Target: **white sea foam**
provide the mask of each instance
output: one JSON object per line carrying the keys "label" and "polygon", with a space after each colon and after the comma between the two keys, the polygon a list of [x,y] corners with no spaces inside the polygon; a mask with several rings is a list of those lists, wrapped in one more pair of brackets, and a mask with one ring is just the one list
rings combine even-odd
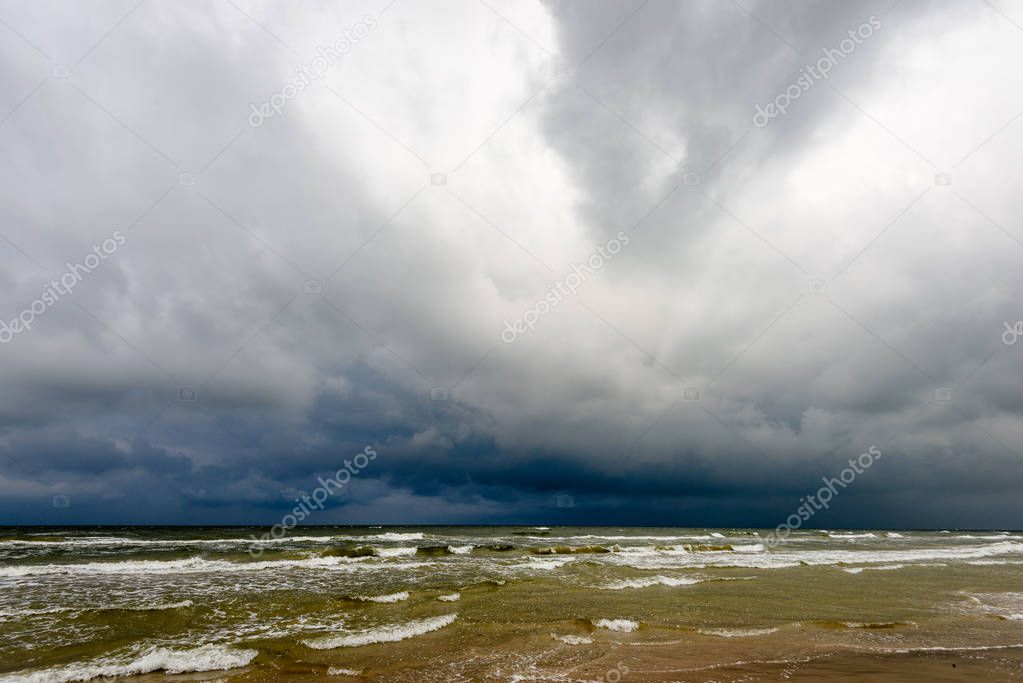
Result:
{"label": "white sea foam", "polygon": [[302,642],[313,649],[329,649],[345,647],[355,647],[379,643],[395,642],[421,635],[446,627],[456,620],[457,614],[450,614],[412,621],[405,623],[385,626],[334,636]]}
{"label": "white sea foam", "polygon": [[753,637],[763,635],[767,635],[778,631],[778,628],[756,628],[736,629],[712,628],[710,629],[699,629],[698,632],[702,634],[728,638],[741,637]]}
{"label": "white sea foam", "polygon": [[209,560],[197,557],[177,560],[134,560],[114,562],[97,562],[12,566],[0,567],[0,578],[14,578],[47,575],[114,575],[183,574],[243,572],[282,569],[328,569],[348,572],[411,568],[431,565],[427,562],[405,563],[398,564],[366,563],[370,558],[350,558],[336,557],[250,562],[234,562],[223,560]]}
{"label": "white sea foam", "polygon": [[1014,649],[1023,648],[1023,643],[998,645],[982,646],[929,646],[909,648],[889,649],[878,649],[877,652],[905,654],[910,653],[943,652],[961,652],[984,651],[994,651],[1006,649]]}
{"label": "white sea foam", "polygon": [[675,578],[659,575],[657,576],[622,580],[603,586],[598,587],[604,590],[620,590],[634,588],[644,588],[659,585],[672,587],[694,585],[702,582],[704,579],[692,578],[688,577],[684,578]]}
{"label": "white sea foam", "polygon": [[36,547],[53,546],[73,548],[78,547],[141,546],[164,547],[178,547],[216,545],[221,546],[241,546],[304,542],[313,543],[330,543],[337,540],[348,540],[343,536],[287,536],[276,538],[267,536],[254,538],[192,539],[147,539],[120,537],[73,537],[60,540],[39,540],[35,541],[17,540],[0,540],[0,549],[7,547]]}
{"label": "white sea foam", "polygon": [[185,608],[193,606],[193,602],[189,599],[173,603],[149,603],[138,605],[128,605],[124,606],[114,605],[108,605],[101,607],[54,607],[38,609],[12,609],[0,610],[0,622],[56,614],[67,614],[74,613],[72,616],[85,612],[90,612],[112,610],[137,611],[158,611]]}
{"label": "white sea foam", "polygon": [[359,676],[362,674],[362,670],[358,670],[345,668],[328,667],[327,674],[331,676]]}
{"label": "white sea foam", "polygon": [[879,564],[883,565],[961,561],[965,562],[1005,556],[1015,556],[1010,559],[1023,559],[1023,544],[1014,540],[1005,540],[993,543],[898,550],[872,549],[773,550],[769,552],[736,552],[728,551],[687,553],[684,549],[657,550],[653,548],[623,549],[623,552],[593,557],[599,561],[646,570],[688,569],[714,567],[733,567],[775,569],[799,566],[851,565],[854,569],[857,565]]}
{"label": "white sea foam", "polygon": [[18,609],[0,610],[0,618],[6,618],[11,617],[15,618],[22,617],[27,617],[75,611],[72,607],[51,607],[50,608],[32,609]]}
{"label": "white sea foam", "polygon": [[97,678],[120,678],[161,671],[167,674],[175,674],[227,670],[247,666],[259,653],[254,650],[237,650],[218,645],[206,645],[186,650],[173,650],[166,648],[151,648],[130,659],[105,658],[82,664],[76,664],[48,669],[27,674],[16,674],[3,679],[9,683],[65,683],[75,681],[87,681]]}
{"label": "white sea foam", "polygon": [[620,541],[651,541],[667,543],[675,541],[687,541],[691,540],[700,541],[711,540],[713,536],[706,534],[668,535],[637,535],[633,536],[625,535],[601,535],[588,534],[563,537],[543,537],[546,542],[565,541],[590,541],[597,540]]}
{"label": "white sea foam", "polygon": [[907,566],[903,564],[894,564],[890,565],[886,565],[862,567],[850,568],[843,568],[843,571],[853,574],[858,574],[865,570],[873,570],[877,571],[888,570],[896,570],[905,568]]}
{"label": "white sea foam", "polygon": [[445,602],[454,602],[460,600],[460,593],[455,593],[438,596],[437,600]]}
{"label": "white sea foam", "polygon": [[846,533],[829,532],[828,536],[833,539],[845,540],[856,539],[877,538],[876,534],[868,532],[860,534]]}
{"label": "white sea foam", "polygon": [[373,534],[361,536],[361,538],[366,540],[387,541],[401,541],[424,540],[424,533],[410,533],[387,532],[382,534]]}
{"label": "white sea foam", "polygon": [[1005,593],[965,593],[973,604],[973,609],[978,612],[1014,622],[1023,621],[1023,593],[1015,592],[1007,592]]}
{"label": "white sea foam", "polygon": [[551,636],[554,639],[567,644],[574,645],[590,644],[593,643],[593,639],[585,636],[573,635],[559,635],[552,633]]}
{"label": "white sea foam", "polygon": [[765,551],[764,545],[758,543],[758,544],[743,545],[739,545],[733,546],[734,552],[745,553],[761,553]]}
{"label": "white sea foam", "polygon": [[596,628],[622,632],[630,632],[635,631],[640,627],[638,622],[626,619],[610,619],[602,618],[592,622]]}
{"label": "white sea foam", "polygon": [[542,558],[536,557],[530,557],[524,563],[512,565],[513,568],[522,569],[520,568],[545,570],[548,571],[557,569],[569,563],[574,562],[577,558],[569,557]]}
{"label": "white sea foam", "polygon": [[410,594],[405,591],[390,594],[377,596],[356,596],[356,599],[361,601],[381,603],[394,603],[408,600]]}
{"label": "white sea foam", "polygon": [[409,556],[416,554],[418,548],[413,546],[414,547],[402,547],[388,548],[374,547],[373,550],[375,555],[385,558]]}
{"label": "white sea foam", "polygon": [[446,547],[448,551],[453,554],[470,554],[475,546],[469,545],[454,546],[450,545]]}

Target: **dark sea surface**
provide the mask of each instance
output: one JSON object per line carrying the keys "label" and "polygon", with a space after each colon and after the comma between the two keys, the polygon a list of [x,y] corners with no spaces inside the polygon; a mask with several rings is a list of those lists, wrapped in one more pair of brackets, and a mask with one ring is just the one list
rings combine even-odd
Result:
{"label": "dark sea surface", "polygon": [[282,539],[253,542],[266,528],[0,528],[0,681],[168,680],[269,681],[273,680],[518,681],[1002,680],[1023,679],[1023,533],[998,531],[796,531],[781,545],[767,545],[764,529],[516,527],[300,527]]}

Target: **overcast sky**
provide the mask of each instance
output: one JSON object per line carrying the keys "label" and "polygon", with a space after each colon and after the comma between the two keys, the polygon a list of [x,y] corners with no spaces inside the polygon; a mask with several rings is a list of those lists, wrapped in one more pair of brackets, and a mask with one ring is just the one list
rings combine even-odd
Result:
{"label": "overcast sky", "polygon": [[0,521],[8,523],[273,523],[305,492],[369,445],[379,453],[312,523],[581,523],[775,526],[853,457],[876,445],[884,455],[813,521],[816,526],[1023,528],[1023,362],[1023,304],[1023,8],[1006,1],[875,2],[498,0],[315,2],[115,0],[87,3],[0,0]]}

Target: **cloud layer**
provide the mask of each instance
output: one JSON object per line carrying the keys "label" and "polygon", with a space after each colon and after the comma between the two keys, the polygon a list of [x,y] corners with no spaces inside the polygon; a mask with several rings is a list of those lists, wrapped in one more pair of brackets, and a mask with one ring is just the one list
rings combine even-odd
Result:
{"label": "cloud layer", "polygon": [[[625,523],[775,526],[850,458],[877,444],[885,457],[815,521],[826,526],[1022,527],[1017,494],[1023,479],[1023,367],[1006,325],[1021,319],[1023,233],[1019,158],[1023,143],[1023,13],[1001,3],[783,2],[374,2],[288,7],[253,1],[190,3],[150,0],[76,8],[0,1],[0,319],[32,321],[0,348],[0,519],[9,523],[274,523],[295,498],[369,444],[380,456],[313,523]],[[48,286],[119,230],[125,243],[43,312],[31,307]],[[501,341],[506,322],[546,308],[512,344]],[[753,114],[788,91],[787,112],[758,127]],[[282,91],[277,113],[252,127],[249,114]],[[590,259],[620,231],[630,238],[620,253]],[[828,77],[798,80],[830,53]],[[53,495],[70,495],[71,507],[52,507]],[[324,64],[325,46],[347,46]],[[285,89],[313,69],[306,88]],[[872,19],[880,28],[850,37]]]}

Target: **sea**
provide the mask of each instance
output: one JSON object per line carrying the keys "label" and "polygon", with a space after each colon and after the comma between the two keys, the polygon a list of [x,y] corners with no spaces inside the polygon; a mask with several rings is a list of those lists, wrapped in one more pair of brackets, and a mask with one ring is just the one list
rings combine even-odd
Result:
{"label": "sea", "polygon": [[746,529],[505,526],[301,527],[275,539],[263,527],[0,527],[0,681],[38,682],[93,681],[542,681],[573,682],[846,680],[850,681],[1023,680],[1023,533],[1014,531],[798,530],[776,545],[766,530]]}

